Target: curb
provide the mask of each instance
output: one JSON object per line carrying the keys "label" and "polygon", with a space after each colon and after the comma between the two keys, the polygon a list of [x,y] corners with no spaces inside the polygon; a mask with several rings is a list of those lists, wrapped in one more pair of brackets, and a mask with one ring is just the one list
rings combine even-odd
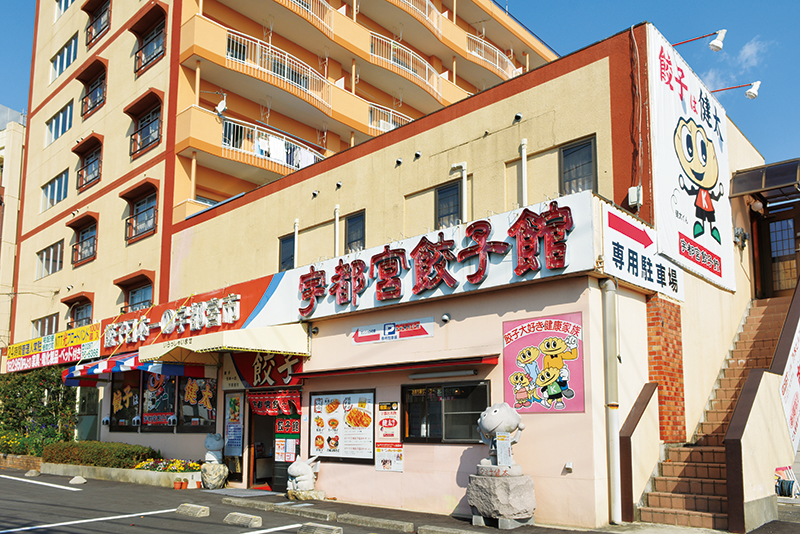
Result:
{"label": "curb", "polygon": [[475,532],[473,531],[434,526],[426,525],[427,526],[422,526],[417,530],[417,534],[475,534]]}
{"label": "curb", "polygon": [[311,510],[303,508],[297,508],[285,506],[273,506],[271,511],[313,519],[333,522],[337,522],[337,516],[336,512],[321,510]]}
{"label": "curb", "polygon": [[273,511],[274,508],[274,504],[270,502],[249,500],[251,499],[239,498],[226,497],[222,499],[222,503],[238,507],[256,509],[266,511]]}
{"label": "curb", "polygon": [[184,503],[179,506],[176,511],[177,514],[186,515],[192,517],[207,517],[210,515],[210,511],[209,507],[192,504]]}
{"label": "curb", "polygon": [[234,525],[240,525],[251,528],[260,527],[262,526],[262,517],[235,512],[231,512],[223,519],[224,523]]}
{"label": "curb", "polygon": [[382,519],[372,517],[349,514],[343,514],[338,516],[338,522],[343,523],[366,527],[377,528],[402,532],[413,533],[415,530],[414,524],[410,522]]}

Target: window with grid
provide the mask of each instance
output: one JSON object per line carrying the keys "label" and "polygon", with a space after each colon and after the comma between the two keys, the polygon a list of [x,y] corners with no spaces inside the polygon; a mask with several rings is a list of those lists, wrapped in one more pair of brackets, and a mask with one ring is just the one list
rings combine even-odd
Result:
{"label": "window with grid", "polygon": [[43,212],[52,207],[66,198],[67,194],[68,178],[69,172],[66,170],[42,186],[42,194],[41,211]]}
{"label": "window with grid", "polygon": [[91,324],[92,308],[91,302],[88,302],[81,305],[77,305],[72,309],[71,318],[72,319],[68,325],[69,329],[82,327]]}
{"label": "window with grid", "polygon": [[48,145],[60,137],[70,129],[72,125],[72,111],[73,103],[70,102],[50,119],[46,124],[47,128],[47,143]]}
{"label": "window with grid", "polygon": [[73,4],[75,0],[56,0],[56,20]]}
{"label": "window with grid", "polygon": [[82,157],[82,167],[78,170],[77,188],[81,189],[101,178],[101,159],[102,147],[97,147],[96,149],[88,153]]}
{"label": "window with grid", "polygon": [[150,307],[152,303],[152,284],[148,284],[130,290],[128,293],[128,306],[122,309],[123,314],[124,313],[141,310]]}
{"label": "window with grid", "polygon": [[165,21],[162,20],[149,31],[141,38],[141,47],[136,51],[134,71],[137,73],[164,55],[165,47]]}
{"label": "window with grid", "polygon": [[58,313],[40,318],[32,321],[32,337],[36,338],[54,334],[58,331]]}
{"label": "window with grid", "polygon": [[453,226],[460,222],[461,199],[460,198],[460,182],[456,182],[451,184],[441,187],[436,190],[436,211],[435,215],[436,225],[436,229],[441,229]]}
{"label": "window with grid", "polygon": [[561,194],[567,194],[575,193],[586,190],[596,191],[595,155],[594,140],[593,139],[562,148],[560,152],[561,172]]}
{"label": "window with grid", "polygon": [[480,441],[476,424],[479,417],[489,404],[489,385],[485,382],[470,382],[466,383],[452,383],[406,386],[402,386],[404,433],[404,441],[429,442],[475,442]]}
{"label": "window with grid", "polygon": [[157,194],[153,193],[132,203],[131,208],[132,215],[127,220],[127,227],[126,238],[128,241],[156,231],[156,212]]}
{"label": "window with grid", "polygon": [[36,280],[62,270],[63,265],[63,248],[64,242],[62,240],[38,252],[37,255],[37,267]]}
{"label": "window with grid", "polygon": [[97,224],[92,224],[80,230],[77,234],[77,240],[73,247],[73,252],[72,261],[73,265],[84,263],[96,257],[97,229]]}
{"label": "window with grid", "polygon": [[62,73],[74,62],[77,56],[77,33],[59,51],[51,60],[51,81],[55,80]]}
{"label": "window with grid", "polygon": [[293,234],[280,239],[280,259],[279,272],[283,272],[294,268],[295,265],[294,250],[295,239]]}
{"label": "window with grid", "polygon": [[347,254],[364,250],[365,246],[365,213],[363,212],[351,216],[346,219],[346,229],[345,252]]}
{"label": "window with grid", "polygon": [[131,137],[130,155],[134,156],[149,147],[159,142],[161,137],[160,118],[161,106],[157,106],[148,112],[142,115],[137,121],[137,128]]}
{"label": "window with grid", "polygon": [[97,41],[108,29],[110,25],[110,16],[111,12],[110,7],[110,2],[107,1],[92,13],[90,23],[87,29],[86,40],[86,46],[89,47]]}
{"label": "window with grid", "polygon": [[105,100],[106,80],[106,76],[105,72],[103,72],[89,84],[86,89],[86,93],[82,101],[81,115],[85,116],[103,104]]}

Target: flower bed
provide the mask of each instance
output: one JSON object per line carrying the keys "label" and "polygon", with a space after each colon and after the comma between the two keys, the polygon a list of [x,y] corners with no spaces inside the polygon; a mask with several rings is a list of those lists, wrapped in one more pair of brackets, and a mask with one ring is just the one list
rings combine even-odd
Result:
{"label": "flower bed", "polygon": [[52,474],[64,476],[81,476],[87,479],[97,479],[157,486],[173,488],[176,478],[188,479],[188,489],[197,489],[202,477],[200,471],[190,472],[150,471],[142,469],[128,469],[46,463],[43,461],[40,472],[44,474]]}
{"label": "flower bed", "polygon": [[179,459],[155,459],[151,458],[141,462],[133,468],[139,470],[161,472],[178,473],[195,472],[199,472],[201,467],[199,463],[191,461]]}

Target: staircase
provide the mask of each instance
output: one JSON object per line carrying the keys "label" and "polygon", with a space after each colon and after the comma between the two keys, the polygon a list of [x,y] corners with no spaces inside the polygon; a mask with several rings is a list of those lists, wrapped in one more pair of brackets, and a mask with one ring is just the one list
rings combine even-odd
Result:
{"label": "staircase", "polygon": [[790,302],[790,297],[755,300],[739,337],[723,365],[715,388],[704,415],[704,421],[699,424],[694,443],[667,449],[666,459],[659,464],[659,475],[652,478],[652,491],[646,494],[646,506],[640,507],[641,522],[727,530],[727,493],[724,436],[749,369],[769,367]]}

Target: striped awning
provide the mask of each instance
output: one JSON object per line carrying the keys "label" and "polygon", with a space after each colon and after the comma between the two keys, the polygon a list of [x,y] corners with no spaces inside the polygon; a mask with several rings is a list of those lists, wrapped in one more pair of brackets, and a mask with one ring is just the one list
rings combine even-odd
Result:
{"label": "striped awning", "polygon": [[217,370],[216,366],[181,364],[169,362],[142,362],[138,353],[128,353],[110,357],[102,360],[78,364],[62,371],[62,379],[66,385],[96,386],[99,375],[136,370],[171,376],[187,376],[195,378],[216,378]]}

